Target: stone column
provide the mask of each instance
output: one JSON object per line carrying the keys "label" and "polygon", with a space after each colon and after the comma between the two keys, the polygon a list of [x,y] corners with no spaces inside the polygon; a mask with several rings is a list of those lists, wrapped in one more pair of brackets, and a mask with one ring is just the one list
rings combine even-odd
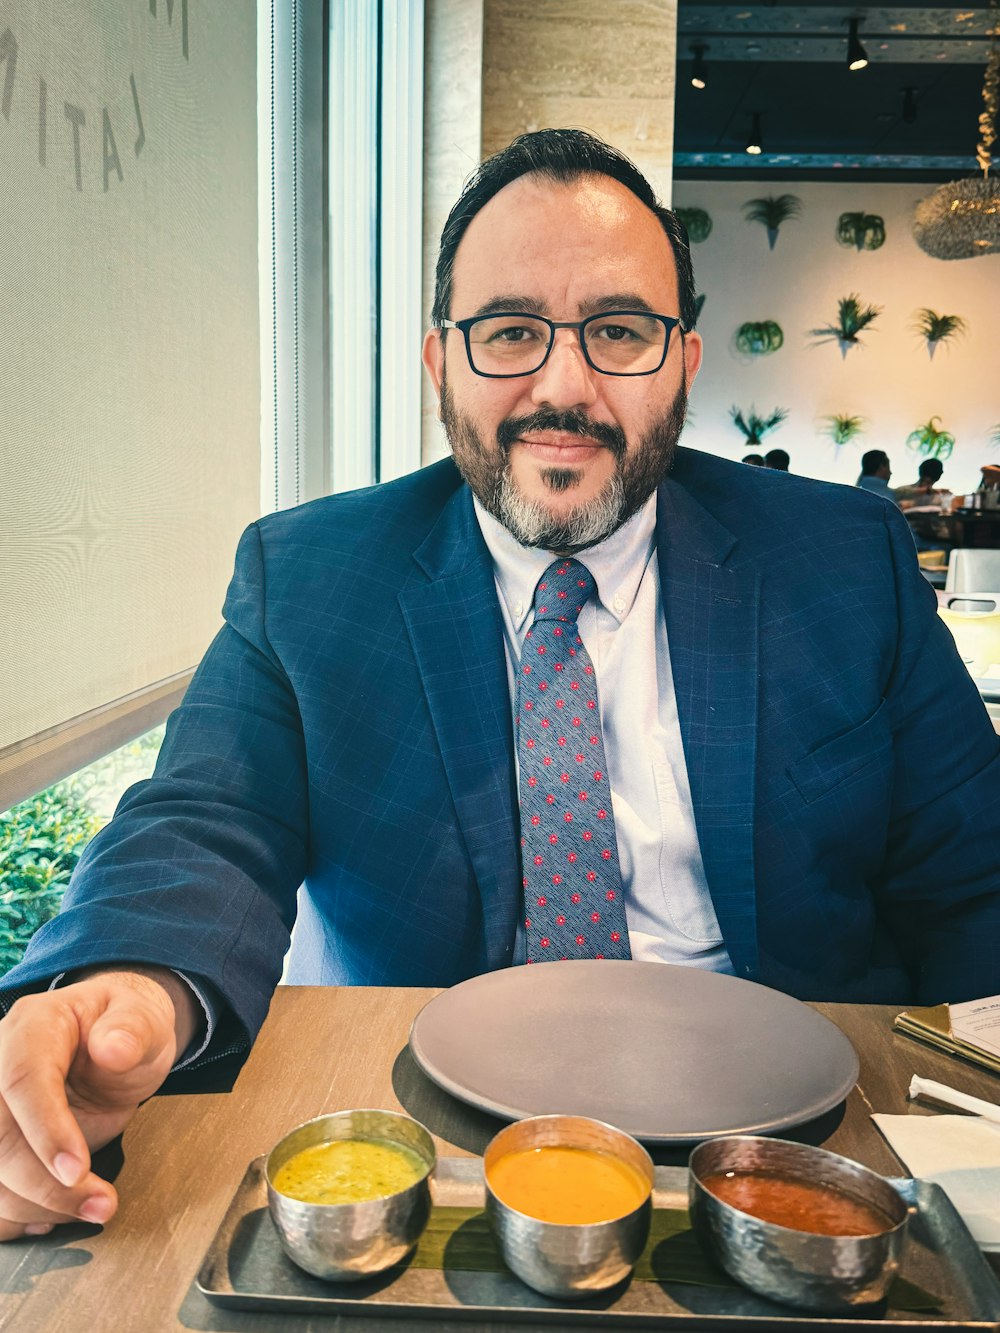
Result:
{"label": "stone column", "polygon": [[[481,108],[483,52],[483,0],[425,0],[425,97],[424,102],[423,301],[426,324],[432,304],[435,265],[442,226],[466,179],[481,160]],[[422,460],[425,464],[445,456],[449,450],[438,418],[435,394],[425,373],[422,400]]]}
{"label": "stone column", "polygon": [[676,0],[506,0],[484,0],[482,151],[487,156],[524,131],[559,126],[586,128],[614,145],[636,162],[665,203],[671,197],[677,8]]}

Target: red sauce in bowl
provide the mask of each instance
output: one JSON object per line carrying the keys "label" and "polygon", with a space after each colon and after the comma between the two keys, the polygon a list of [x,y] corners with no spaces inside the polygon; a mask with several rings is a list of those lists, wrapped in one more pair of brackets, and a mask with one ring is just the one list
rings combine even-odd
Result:
{"label": "red sauce in bowl", "polygon": [[712,1173],[700,1178],[705,1188],[722,1201],[761,1220],[795,1230],[830,1236],[861,1236],[878,1234],[893,1229],[894,1221],[880,1209],[861,1199],[831,1187],[780,1174],[758,1171],[729,1171]]}

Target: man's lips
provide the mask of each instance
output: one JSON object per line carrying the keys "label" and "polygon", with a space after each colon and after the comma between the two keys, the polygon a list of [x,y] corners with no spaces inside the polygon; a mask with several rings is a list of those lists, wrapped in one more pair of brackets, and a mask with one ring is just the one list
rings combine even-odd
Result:
{"label": "man's lips", "polygon": [[541,462],[563,464],[585,461],[591,459],[607,446],[589,437],[565,432],[544,431],[527,433],[518,437],[517,443],[521,444],[534,457]]}

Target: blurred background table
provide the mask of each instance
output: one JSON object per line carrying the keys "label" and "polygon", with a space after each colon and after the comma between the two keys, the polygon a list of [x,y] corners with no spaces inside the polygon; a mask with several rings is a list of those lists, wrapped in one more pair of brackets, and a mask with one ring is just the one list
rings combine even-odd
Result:
{"label": "blurred background table", "polygon": [[1000,548],[1000,510],[978,511],[966,510],[943,514],[939,510],[922,509],[902,511],[915,535],[927,542],[939,542],[952,547],[985,548]]}
{"label": "blurred background table", "polygon": [[[436,991],[417,989],[280,987],[256,1046],[230,1092],[158,1097],[142,1107],[124,1135],[115,1182],[123,1199],[118,1213],[105,1230],[81,1224],[59,1229],[49,1237],[0,1245],[0,1329],[28,1333],[156,1333],[160,1330],[190,1329],[237,1333],[396,1333],[406,1326],[428,1331],[433,1325],[424,1320],[255,1315],[216,1308],[196,1291],[194,1276],[250,1160],[267,1151],[290,1127],[325,1111],[355,1106],[402,1108],[429,1126],[443,1155],[479,1154],[501,1123],[452,1099],[424,1078],[408,1054],[407,1037],[412,1018]],[[790,1136],[821,1144],[888,1174],[906,1174],[870,1120],[873,1111],[920,1115],[934,1113],[905,1099],[913,1072],[995,1101],[1000,1097],[1000,1079],[893,1032],[894,1007],[816,1004],[853,1042],[862,1060],[859,1081],[842,1107]],[[687,1152],[660,1149],[653,1157],[666,1164],[683,1164]],[[481,1322],[448,1321],[452,1333],[499,1327]]]}

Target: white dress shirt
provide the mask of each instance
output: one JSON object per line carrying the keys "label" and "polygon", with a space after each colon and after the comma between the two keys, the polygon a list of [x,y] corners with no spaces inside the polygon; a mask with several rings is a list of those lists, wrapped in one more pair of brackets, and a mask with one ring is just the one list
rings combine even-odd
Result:
{"label": "white dress shirt", "polygon": [[[686,964],[732,973],[704,873],[679,725],[655,550],[656,497],[655,493],[632,519],[610,537],[575,557],[594,575],[598,591],[579,615],[579,631],[595,669],[632,958]],[[524,547],[475,500],[475,512],[492,559],[504,628],[508,682],[513,714],[516,695],[516,670],[527,630],[532,625],[535,584],[555,558],[550,552]],[[523,962],[526,955],[523,927],[518,927],[514,962]]]}

